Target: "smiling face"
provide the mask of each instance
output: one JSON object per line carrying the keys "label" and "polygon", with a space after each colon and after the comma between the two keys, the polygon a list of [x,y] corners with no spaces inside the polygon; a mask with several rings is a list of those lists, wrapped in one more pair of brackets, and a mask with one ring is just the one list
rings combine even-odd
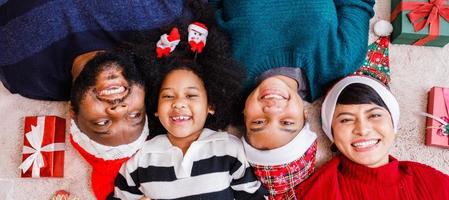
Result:
{"label": "smiling face", "polygon": [[189,144],[198,138],[205,124],[208,113],[213,113],[212,109],[208,106],[208,102],[206,90],[202,81],[194,72],[186,69],[175,69],[168,73],[164,79],[161,86],[159,96],[157,114],[162,125],[167,130],[170,141],[177,146],[185,146],[185,142]]}
{"label": "smiling face", "polygon": [[130,85],[123,75],[121,68],[111,64],[111,66],[105,69],[98,74],[96,78],[95,85],[89,88],[84,94],[82,99],[79,104],[79,111],[74,117],[74,119],[80,129],[84,133],[91,139],[101,144],[109,146],[116,146],[133,142],[141,135],[145,121],[144,88],[137,84]]}
{"label": "smiling face", "polygon": [[268,149],[274,149],[283,146],[292,140],[300,131],[304,125],[304,106],[303,101],[297,92],[298,85],[295,80],[285,76],[274,76],[266,79],[258,85],[246,99],[244,112],[246,131],[246,137],[249,143],[255,148],[263,150]]}
{"label": "smiling face", "polygon": [[394,142],[395,135],[392,120],[389,112],[383,107],[373,104],[351,104],[345,105],[341,104],[337,104],[332,121],[332,128],[335,144],[341,153],[354,162],[372,168],[381,166],[388,163],[389,150]]}

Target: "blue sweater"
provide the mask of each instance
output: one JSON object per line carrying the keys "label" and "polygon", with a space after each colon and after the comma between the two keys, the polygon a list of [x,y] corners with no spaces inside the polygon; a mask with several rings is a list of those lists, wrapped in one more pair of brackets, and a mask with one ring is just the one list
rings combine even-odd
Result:
{"label": "blue sweater", "polygon": [[98,0],[94,1],[78,0],[34,0],[30,1],[10,0],[0,4],[0,79],[7,88],[13,93],[18,93],[26,97],[45,100],[68,100],[70,96],[71,78],[71,68],[73,60],[77,55],[93,50],[106,49],[113,47],[122,41],[128,40],[131,33],[148,31],[173,22],[175,18],[183,14],[184,0],[137,0],[133,1],[111,0]]}
{"label": "blue sweater", "polygon": [[369,25],[369,20],[374,14],[373,7],[375,0],[235,0],[215,0],[210,2],[218,8],[216,15],[219,25],[230,35],[234,58],[240,61],[245,65],[248,75],[248,86],[254,86],[256,78],[264,72],[279,67],[300,67],[307,78],[309,93],[305,100],[312,101],[324,94],[324,90],[334,81],[355,71],[360,67],[366,54]]}

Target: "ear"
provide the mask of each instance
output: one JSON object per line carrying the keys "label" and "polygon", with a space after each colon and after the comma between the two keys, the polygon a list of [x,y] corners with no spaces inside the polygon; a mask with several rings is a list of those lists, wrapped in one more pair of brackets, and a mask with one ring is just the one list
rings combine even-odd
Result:
{"label": "ear", "polygon": [[71,119],[75,119],[76,117],[76,115],[74,111],[70,101],[68,103],[68,112]]}
{"label": "ear", "polygon": [[215,113],[215,110],[210,106],[208,106],[208,113],[212,115],[216,114]]}

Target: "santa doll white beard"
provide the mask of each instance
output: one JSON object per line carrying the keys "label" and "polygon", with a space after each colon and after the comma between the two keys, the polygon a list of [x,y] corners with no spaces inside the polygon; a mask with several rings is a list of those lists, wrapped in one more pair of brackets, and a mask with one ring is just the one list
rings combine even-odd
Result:
{"label": "santa doll white beard", "polygon": [[100,158],[106,160],[114,160],[123,158],[130,157],[138,150],[142,147],[143,144],[146,140],[149,134],[148,123],[147,119],[145,119],[145,124],[141,134],[136,140],[131,143],[117,146],[108,146],[100,144],[96,142],[91,139],[79,129],[72,118],[70,132],[72,136],[74,142],[75,142],[80,146],[87,152],[97,158]]}

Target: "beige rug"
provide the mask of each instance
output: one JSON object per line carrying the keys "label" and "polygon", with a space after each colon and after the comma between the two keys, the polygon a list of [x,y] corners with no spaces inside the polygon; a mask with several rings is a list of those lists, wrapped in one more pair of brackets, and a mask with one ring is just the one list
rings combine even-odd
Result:
{"label": "beige rug", "polygon": [[[410,160],[425,163],[449,175],[449,149],[425,146],[424,142],[425,118],[417,115],[415,111],[425,111],[427,104],[427,91],[434,86],[444,86],[449,87],[449,44],[445,48],[429,47],[420,47],[404,45],[391,45],[390,50],[390,57],[392,73],[392,90],[398,99],[401,106],[401,117],[399,133],[395,144],[392,149],[392,154],[401,160]],[[67,190],[82,199],[94,199],[90,189],[90,169],[87,164],[75,151],[67,140],[67,150],[65,154],[65,171],[64,178],[41,178],[37,179],[21,178],[18,167],[21,162],[21,151],[23,143],[23,122],[24,116],[35,115],[56,115],[66,117],[65,102],[51,102],[31,100],[10,93],[0,84],[0,168],[0,199],[11,200],[23,200],[27,199],[40,200],[48,199],[53,192],[60,189]],[[319,134],[319,142],[318,165],[322,164],[330,158],[329,143],[325,135],[321,132],[318,118],[321,101],[316,101],[310,110],[312,125]],[[380,19],[389,19],[390,1],[378,0],[375,9],[377,14],[372,20],[372,24]],[[370,43],[377,39],[371,31],[370,36]]]}

